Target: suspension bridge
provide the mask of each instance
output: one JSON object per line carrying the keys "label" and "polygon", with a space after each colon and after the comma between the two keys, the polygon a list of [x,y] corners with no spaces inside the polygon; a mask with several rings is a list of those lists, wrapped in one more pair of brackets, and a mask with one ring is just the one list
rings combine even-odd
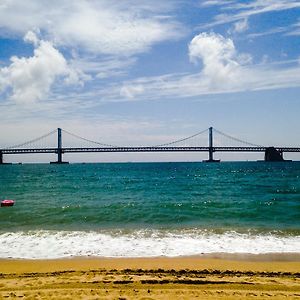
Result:
{"label": "suspension bridge", "polygon": [[[21,154],[52,153],[57,154],[57,161],[50,163],[55,163],[59,164],[68,163],[63,160],[63,154],[68,153],[105,152],[208,152],[208,159],[204,162],[218,162],[221,160],[214,160],[214,152],[264,152],[264,161],[284,161],[283,153],[288,152],[300,152],[300,147],[268,147],[251,143],[224,133],[212,127],[211,127],[187,137],[156,145],[144,146],[120,146],[108,144],[88,139],[62,129],[58,128],[44,135],[20,144],[2,148],[0,150],[0,164],[5,164],[4,155]],[[214,135],[218,135],[228,140],[231,145],[221,145],[219,141],[215,146]],[[73,142],[68,145],[63,144],[63,135],[65,142],[65,138],[73,139]],[[45,146],[42,142],[50,138],[52,138],[52,145]],[[80,141],[80,146],[75,145]]]}

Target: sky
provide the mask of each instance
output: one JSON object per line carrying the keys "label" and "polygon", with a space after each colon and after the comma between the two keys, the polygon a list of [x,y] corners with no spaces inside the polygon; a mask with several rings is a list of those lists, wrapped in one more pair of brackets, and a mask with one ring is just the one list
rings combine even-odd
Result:
{"label": "sky", "polygon": [[[151,0],[52,0],[0,0],[0,146],[5,147],[21,143],[47,133],[59,127],[67,131],[88,139],[115,145],[156,145],[190,136],[211,126],[234,137],[264,146],[300,146],[300,0],[257,0],[247,1],[219,0]],[[89,154],[65,155],[69,161],[194,161],[205,159],[207,155],[202,153],[104,154]],[[226,160],[262,159],[262,154],[226,154],[216,153],[216,157]],[[6,161],[47,161],[55,158],[44,155],[6,156]],[[215,135],[215,144],[230,143]],[[287,158],[300,159],[299,155],[286,154]],[[202,147],[207,145],[207,135],[200,142]]]}

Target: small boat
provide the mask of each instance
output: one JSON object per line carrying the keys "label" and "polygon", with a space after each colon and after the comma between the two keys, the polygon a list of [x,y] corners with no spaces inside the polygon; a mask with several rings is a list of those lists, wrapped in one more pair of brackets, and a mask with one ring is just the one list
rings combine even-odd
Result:
{"label": "small boat", "polygon": [[14,204],[14,200],[10,200],[6,199],[7,200],[2,200],[1,203],[1,207],[6,206],[13,206]]}

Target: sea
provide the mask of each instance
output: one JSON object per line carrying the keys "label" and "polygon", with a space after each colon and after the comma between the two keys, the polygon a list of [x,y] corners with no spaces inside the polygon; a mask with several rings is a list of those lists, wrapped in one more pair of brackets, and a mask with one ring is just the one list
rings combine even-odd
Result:
{"label": "sea", "polygon": [[169,162],[171,163],[106,163],[55,165],[46,164],[0,165],[0,199],[15,199],[14,207],[0,207],[0,258],[31,259],[47,259],[75,257],[172,257],[217,254],[254,254],[285,253],[300,254],[300,162],[237,162],[203,163]]}

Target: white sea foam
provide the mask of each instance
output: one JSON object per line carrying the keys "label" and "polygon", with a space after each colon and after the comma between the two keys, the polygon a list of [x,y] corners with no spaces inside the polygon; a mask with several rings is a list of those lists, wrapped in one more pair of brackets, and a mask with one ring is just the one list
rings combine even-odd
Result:
{"label": "white sea foam", "polygon": [[274,234],[263,234],[259,235],[231,232],[227,232],[220,234],[198,230],[194,231],[172,232],[165,232],[156,230],[134,231],[130,233],[103,232],[61,231],[46,231],[15,232],[5,233],[0,234],[0,258],[50,259],[77,256],[120,257],[149,257],[166,256],[170,257],[196,255],[215,253],[241,253],[257,254],[276,253],[300,253],[300,236],[282,236]]}

